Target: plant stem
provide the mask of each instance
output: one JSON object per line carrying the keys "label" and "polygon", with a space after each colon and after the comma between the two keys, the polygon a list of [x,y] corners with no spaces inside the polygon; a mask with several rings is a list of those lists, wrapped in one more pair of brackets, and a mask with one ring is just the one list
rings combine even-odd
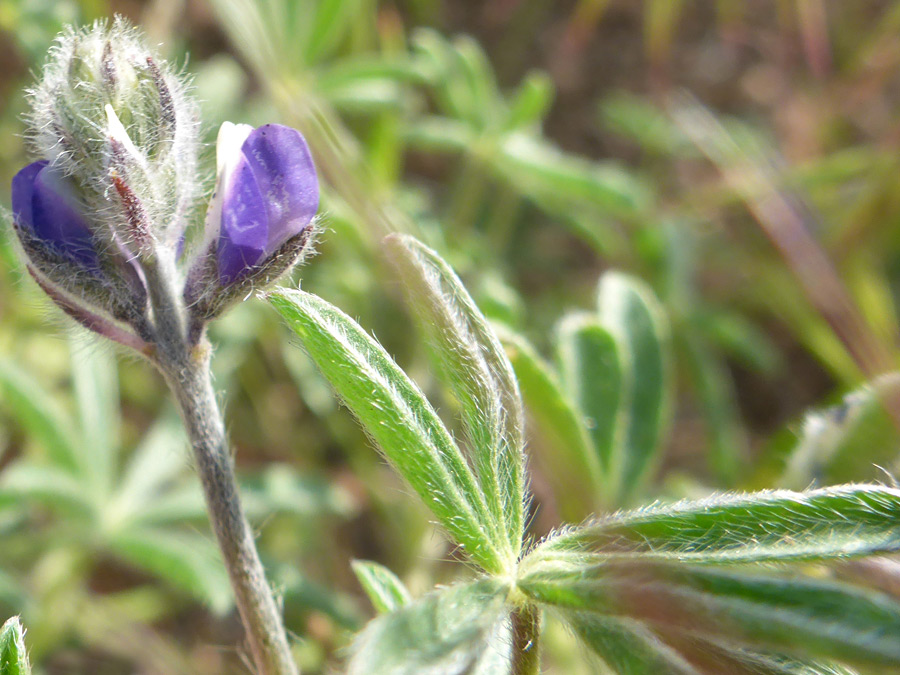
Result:
{"label": "plant stem", "polygon": [[539,642],[541,615],[539,608],[533,605],[521,605],[512,613],[513,645],[513,661],[511,675],[538,675],[540,671],[540,655]]}
{"label": "plant stem", "polygon": [[211,379],[210,362],[211,349],[204,335],[195,345],[189,341],[184,305],[175,287],[175,269],[161,269],[155,264],[146,264],[145,268],[156,330],[154,361],[164,376],[178,403],[194,454],[196,465],[204,491],[208,513],[229,575],[237,606],[244,626],[258,675],[298,675],[299,671],[293,660],[279,609],[265,576],[265,572],[256,549],[253,533],[241,506],[223,419],[217,403]]}

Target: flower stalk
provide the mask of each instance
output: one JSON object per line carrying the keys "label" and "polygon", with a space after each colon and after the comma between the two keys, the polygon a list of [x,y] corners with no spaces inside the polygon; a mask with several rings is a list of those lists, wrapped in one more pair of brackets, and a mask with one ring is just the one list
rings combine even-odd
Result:
{"label": "flower stalk", "polygon": [[137,351],[160,370],[178,403],[189,436],[208,509],[259,675],[294,675],[299,672],[293,659],[280,613],[256,549],[253,532],[243,512],[223,420],[212,384],[206,326],[232,305],[275,280],[303,259],[313,244],[319,192],[315,168],[305,140],[298,131],[274,123],[259,128],[225,123],[218,146],[216,191],[207,211],[204,235],[184,253],[190,216],[202,191],[196,173],[198,151],[196,106],[187,94],[187,84],[166,63],[156,60],[137,31],[118,18],[110,27],[100,22],[87,29],[69,29],[57,40],[38,86],[33,89],[29,136],[38,159],[22,169],[12,180],[14,225],[29,272],[54,303],[88,330]]}

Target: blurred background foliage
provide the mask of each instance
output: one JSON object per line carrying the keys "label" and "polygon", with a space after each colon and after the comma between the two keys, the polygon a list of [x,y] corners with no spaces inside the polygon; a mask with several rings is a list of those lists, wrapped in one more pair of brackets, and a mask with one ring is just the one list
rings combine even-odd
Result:
{"label": "blurred background foliage", "polygon": [[[900,2],[823,0],[643,0],[393,0],[0,0],[0,180],[5,186],[29,157],[22,141],[24,93],[59,28],[123,13],[193,77],[208,151],[202,181],[210,189],[215,132],[223,120],[297,126],[310,142],[323,181],[322,250],[294,279],[360,320],[437,401],[450,425],[459,415],[432,375],[381,253],[381,237],[393,230],[413,232],[453,263],[487,316],[501,325],[532,411],[533,533],[537,538],[562,521],[649,497],[665,499],[729,488],[799,487],[855,480],[881,480],[896,467],[900,397],[892,372],[898,364],[896,299],[900,288]],[[0,235],[0,618],[21,612],[37,669],[49,673],[247,673],[227,584],[207,527],[184,441],[159,378],[144,364],[89,345],[51,308],[24,273],[5,226]],[[372,614],[349,565],[359,557],[385,563],[417,594],[459,572],[451,551],[279,323],[263,302],[247,301],[214,327],[215,362],[248,509],[259,530],[263,556],[281,593],[300,664],[310,673],[336,667],[351,634]],[[591,442],[591,420],[575,405],[594,372],[565,358],[605,320],[595,310],[597,281],[610,268],[626,273],[667,327],[674,376],[668,417],[655,432],[664,454],[635,494],[559,490],[572,466],[555,458],[572,443]],[[580,672],[570,635],[551,626],[545,642],[550,672]]]}

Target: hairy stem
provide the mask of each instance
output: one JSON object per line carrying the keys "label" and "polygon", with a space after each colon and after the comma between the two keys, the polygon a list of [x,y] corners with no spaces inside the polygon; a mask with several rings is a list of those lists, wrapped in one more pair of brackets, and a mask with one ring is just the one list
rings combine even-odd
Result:
{"label": "hairy stem", "polygon": [[540,656],[539,641],[541,617],[540,609],[533,605],[521,605],[512,613],[513,645],[513,660],[511,675],[538,675],[540,671]]}
{"label": "hairy stem", "polygon": [[280,611],[265,576],[265,572],[256,549],[253,533],[241,506],[224,424],[211,381],[209,344],[203,335],[196,344],[189,338],[183,301],[176,290],[174,269],[161,269],[156,263],[145,266],[153,314],[156,353],[154,357],[177,401],[190,439],[210,518],[228,573],[258,675],[298,675],[299,671],[292,658]]}

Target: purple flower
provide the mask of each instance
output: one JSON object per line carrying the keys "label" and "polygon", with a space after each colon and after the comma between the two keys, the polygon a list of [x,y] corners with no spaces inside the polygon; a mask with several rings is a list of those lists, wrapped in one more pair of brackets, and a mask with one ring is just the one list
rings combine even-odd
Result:
{"label": "purple flower", "polygon": [[211,226],[218,226],[217,257],[219,281],[223,285],[229,285],[263,263],[287,241],[309,227],[317,211],[319,194],[316,172],[307,144],[299,132],[286,126],[270,124],[254,129],[246,125],[234,125],[226,122],[221,129],[217,145],[217,158],[219,169],[217,193],[210,212]]}
{"label": "purple flower", "polygon": [[44,159],[25,166],[12,179],[12,202],[14,217],[17,225],[41,242],[91,270],[99,270],[99,264],[95,240],[87,223],[78,210],[78,201],[64,176]]}

